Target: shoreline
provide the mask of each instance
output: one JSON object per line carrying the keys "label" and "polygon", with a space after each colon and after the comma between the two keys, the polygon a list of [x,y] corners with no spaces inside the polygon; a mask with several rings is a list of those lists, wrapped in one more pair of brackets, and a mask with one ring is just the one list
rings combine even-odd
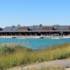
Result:
{"label": "shoreline", "polygon": [[47,39],[45,38],[50,39],[59,39],[70,38],[70,35],[66,36],[0,36],[0,38],[19,38],[23,39],[28,38],[41,38],[44,39],[42,38]]}

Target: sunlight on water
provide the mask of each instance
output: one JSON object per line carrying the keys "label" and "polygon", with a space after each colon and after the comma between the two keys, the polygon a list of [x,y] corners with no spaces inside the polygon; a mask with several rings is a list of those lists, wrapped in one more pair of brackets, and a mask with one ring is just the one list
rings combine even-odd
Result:
{"label": "sunlight on water", "polygon": [[0,43],[14,43],[21,44],[25,46],[33,49],[37,49],[46,47],[56,45],[67,43],[70,43],[70,38],[58,39],[50,39],[44,38],[46,39],[34,38],[27,38],[23,39],[17,38],[0,38]]}

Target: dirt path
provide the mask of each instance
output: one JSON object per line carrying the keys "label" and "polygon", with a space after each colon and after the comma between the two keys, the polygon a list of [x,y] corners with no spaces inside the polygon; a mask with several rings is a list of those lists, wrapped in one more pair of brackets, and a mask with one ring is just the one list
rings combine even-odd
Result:
{"label": "dirt path", "polygon": [[[70,70],[69,66],[70,68],[70,59],[65,59],[67,60],[58,60],[46,62],[36,64],[30,65],[23,67],[25,66],[20,66],[10,69],[7,70],[32,70],[33,68],[38,70],[39,69],[42,67],[46,67],[54,65],[54,66],[58,66],[57,65],[62,67],[62,66],[66,68],[66,69],[66,70]],[[69,67],[67,68],[65,67]]]}
{"label": "dirt path", "polygon": [[68,70],[70,70],[70,68],[65,69]]}

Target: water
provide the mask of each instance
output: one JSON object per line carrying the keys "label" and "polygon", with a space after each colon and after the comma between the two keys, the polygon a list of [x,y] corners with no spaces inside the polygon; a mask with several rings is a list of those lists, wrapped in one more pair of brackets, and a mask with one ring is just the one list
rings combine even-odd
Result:
{"label": "water", "polygon": [[27,47],[34,49],[37,49],[51,46],[58,45],[66,43],[70,43],[70,38],[58,39],[50,39],[44,38],[46,39],[33,38],[27,38],[23,39],[17,38],[0,38],[0,43],[13,43],[22,44]]}

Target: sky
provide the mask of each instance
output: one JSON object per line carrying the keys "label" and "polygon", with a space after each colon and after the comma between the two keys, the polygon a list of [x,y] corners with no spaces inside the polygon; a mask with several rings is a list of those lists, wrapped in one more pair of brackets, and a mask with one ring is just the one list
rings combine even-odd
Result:
{"label": "sky", "polygon": [[70,25],[70,0],[0,0],[0,28],[2,25],[2,27],[15,25],[19,25],[19,24],[24,26],[35,25],[43,24],[44,25]]}

